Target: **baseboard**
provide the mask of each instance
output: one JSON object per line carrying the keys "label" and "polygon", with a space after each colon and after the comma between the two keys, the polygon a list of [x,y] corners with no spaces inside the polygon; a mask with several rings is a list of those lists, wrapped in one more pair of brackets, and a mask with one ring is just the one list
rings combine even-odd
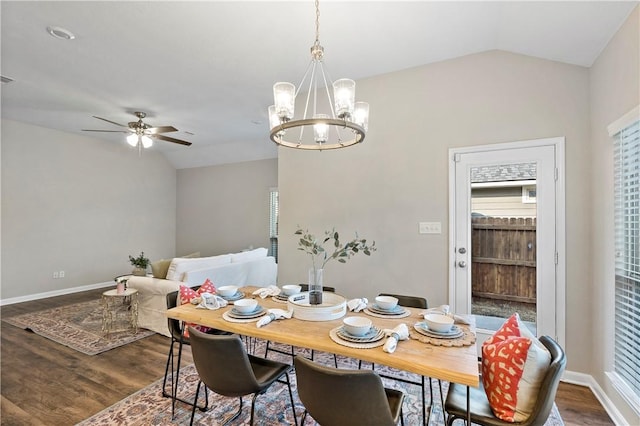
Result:
{"label": "baseboard", "polygon": [[99,283],[76,287],[35,294],[5,299],[0,299],[0,306],[8,305],[47,298],[71,294],[91,290],[108,287],[114,287],[114,281],[109,281],[107,282]]}
{"label": "baseboard", "polygon": [[570,371],[565,371],[561,381],[567,383],[589,387],[595,396],[616,425],[626,425],[627,423],[625,419],[595,379],[591,375]]}

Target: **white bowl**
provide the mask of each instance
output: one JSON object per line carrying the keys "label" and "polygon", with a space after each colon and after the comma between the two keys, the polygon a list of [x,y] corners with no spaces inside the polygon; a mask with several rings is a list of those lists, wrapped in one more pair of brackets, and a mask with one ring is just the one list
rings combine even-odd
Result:
{"label": "white bowl", "polygon": [[454,323],[454,319],[448,316],[440,314],[426,314],[425,317],[425,321],[430,330],[443,333],[450,331],[451,328]]}
{"label": "white bowl", "polygon": [[233,285],[228,285],[226,286],[222,286],[217,288],[216,290],[217,294],[223,297],[231,297],[235,295],[238,291],[238,287]]}
{"label": "white bowl", "polygon": [[370,319],[363,317],[355,316],[347,317],[343,319],[344,328],[347,333],[354,336],[361,336],[367,333],[371,329],[372,323]]}
{"label": "white bowl", "polygon": [[294,295],[300,293],[302,287],[299,285],[285,285],[283,286],[282,287],[282,291],[285,295],[289,296]]}
{"label": "white bowl", "polygon": [[252,299],[241,299],[234,302],[234,307],[238,312],[243,313],[250,313],[254,311],[257,307],[258,303],[256,300]]}
{"label": "white bowl", "polygon": [[397,305],[398,303],[398,299],[394,297],[390,296],[378,296],[375,298],[375,302],[378,307],[384,310],[390,310],[394,309]]}

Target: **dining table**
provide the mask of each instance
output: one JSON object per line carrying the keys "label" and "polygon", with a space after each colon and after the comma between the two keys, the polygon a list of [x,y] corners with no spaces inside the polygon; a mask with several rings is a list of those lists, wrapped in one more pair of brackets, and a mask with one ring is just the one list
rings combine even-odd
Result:
{"label": "dining table", "polygon": [[[199,308],[193,304],[185,304],[167,310],[167,317],[187,323],[194,323],[241,335],[349,357],[364,361],[382,365],[424,376],[473,387],[479,387],[479,372],[477,352],[475,343],[458,346],[444,346],[431,344],[412,338],[398,342],[397,347],[393,353],[388,353],[383,350],[383,346],[365,349],[336,343],[329,334],[341,326],[344,317],[325,321],[310,321],[298,319],[294,316],[289,319],[275,320],[259,328],[254,321],[232,322],[225,318],[224,313],[232,308],[232,305],[213,310]],[[392,329],[404,322],[410,330],[423,319],[420,315],[425,309],[405,308],[410,313],[401,318],[370,316],[363,312],[351,312],[347,309],[346,316],[365,316],[372,320],[373,325],[381,329]],[[260,287],[248,286],[240,288],[247,298],[255,298],[264,309],[288,309],[287,305],[270,296],[263,298],[252,293]]]}

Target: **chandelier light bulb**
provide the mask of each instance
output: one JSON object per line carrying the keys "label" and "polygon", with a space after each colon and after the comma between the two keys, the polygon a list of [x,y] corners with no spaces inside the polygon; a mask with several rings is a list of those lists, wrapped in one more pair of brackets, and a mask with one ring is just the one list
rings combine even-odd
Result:
{"label": "chandelier light bulb", "polygon": [[281,121],[287,121],[293,118],[295,106],[295,85],[287,82],[279,82],[273,85],[275,105],[275,110]]}
{"label": "chandelier light bulb", "polygon": [[280,124],[280,120],[278,114],[277,114],[275,105],[273,105],[268,107],[268,113],[270,129],[274,128]]}
{"label": "chandelier light bulb", "polygon": [[132,134],[128,136],[127,135],[126,141],[127,139],[128,144],[134,147],[138,144],[138,135],[136,134]]}
{"label": "chandelier light bulb", "polygon": [[367,102],[356,102],[354,106],[354,122],[364,128],[366,132],[368,129],[369,105]]}
{"label": "chandelier light bulb", "polygon": [[[314,124],[313,129],[314,127],[314,138],[315,142],[319,144],[323,144],[327,142],[328,138],[329,127],[328,124],[320,122],[321,123]],[[327,119],[330,117],[325,114],[317,114],[312,117],[315,119]]]}
{"label": "chandelier light bulb", "polygon": [[353,114],[355,99],[355,81],[348,79],[340,79],[333,82],[335,105],[335,111],[337,116],[343,119],[348,119]]}

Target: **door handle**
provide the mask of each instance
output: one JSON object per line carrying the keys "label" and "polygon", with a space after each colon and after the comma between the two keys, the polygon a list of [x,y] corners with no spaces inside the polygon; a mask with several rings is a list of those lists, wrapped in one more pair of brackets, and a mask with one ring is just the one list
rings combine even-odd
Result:
{"label": "door handle", "polygon": [[461,268],[465,268],[466,266],[466,262],[464,261],[460,261],[459,260],[458,265]]}

